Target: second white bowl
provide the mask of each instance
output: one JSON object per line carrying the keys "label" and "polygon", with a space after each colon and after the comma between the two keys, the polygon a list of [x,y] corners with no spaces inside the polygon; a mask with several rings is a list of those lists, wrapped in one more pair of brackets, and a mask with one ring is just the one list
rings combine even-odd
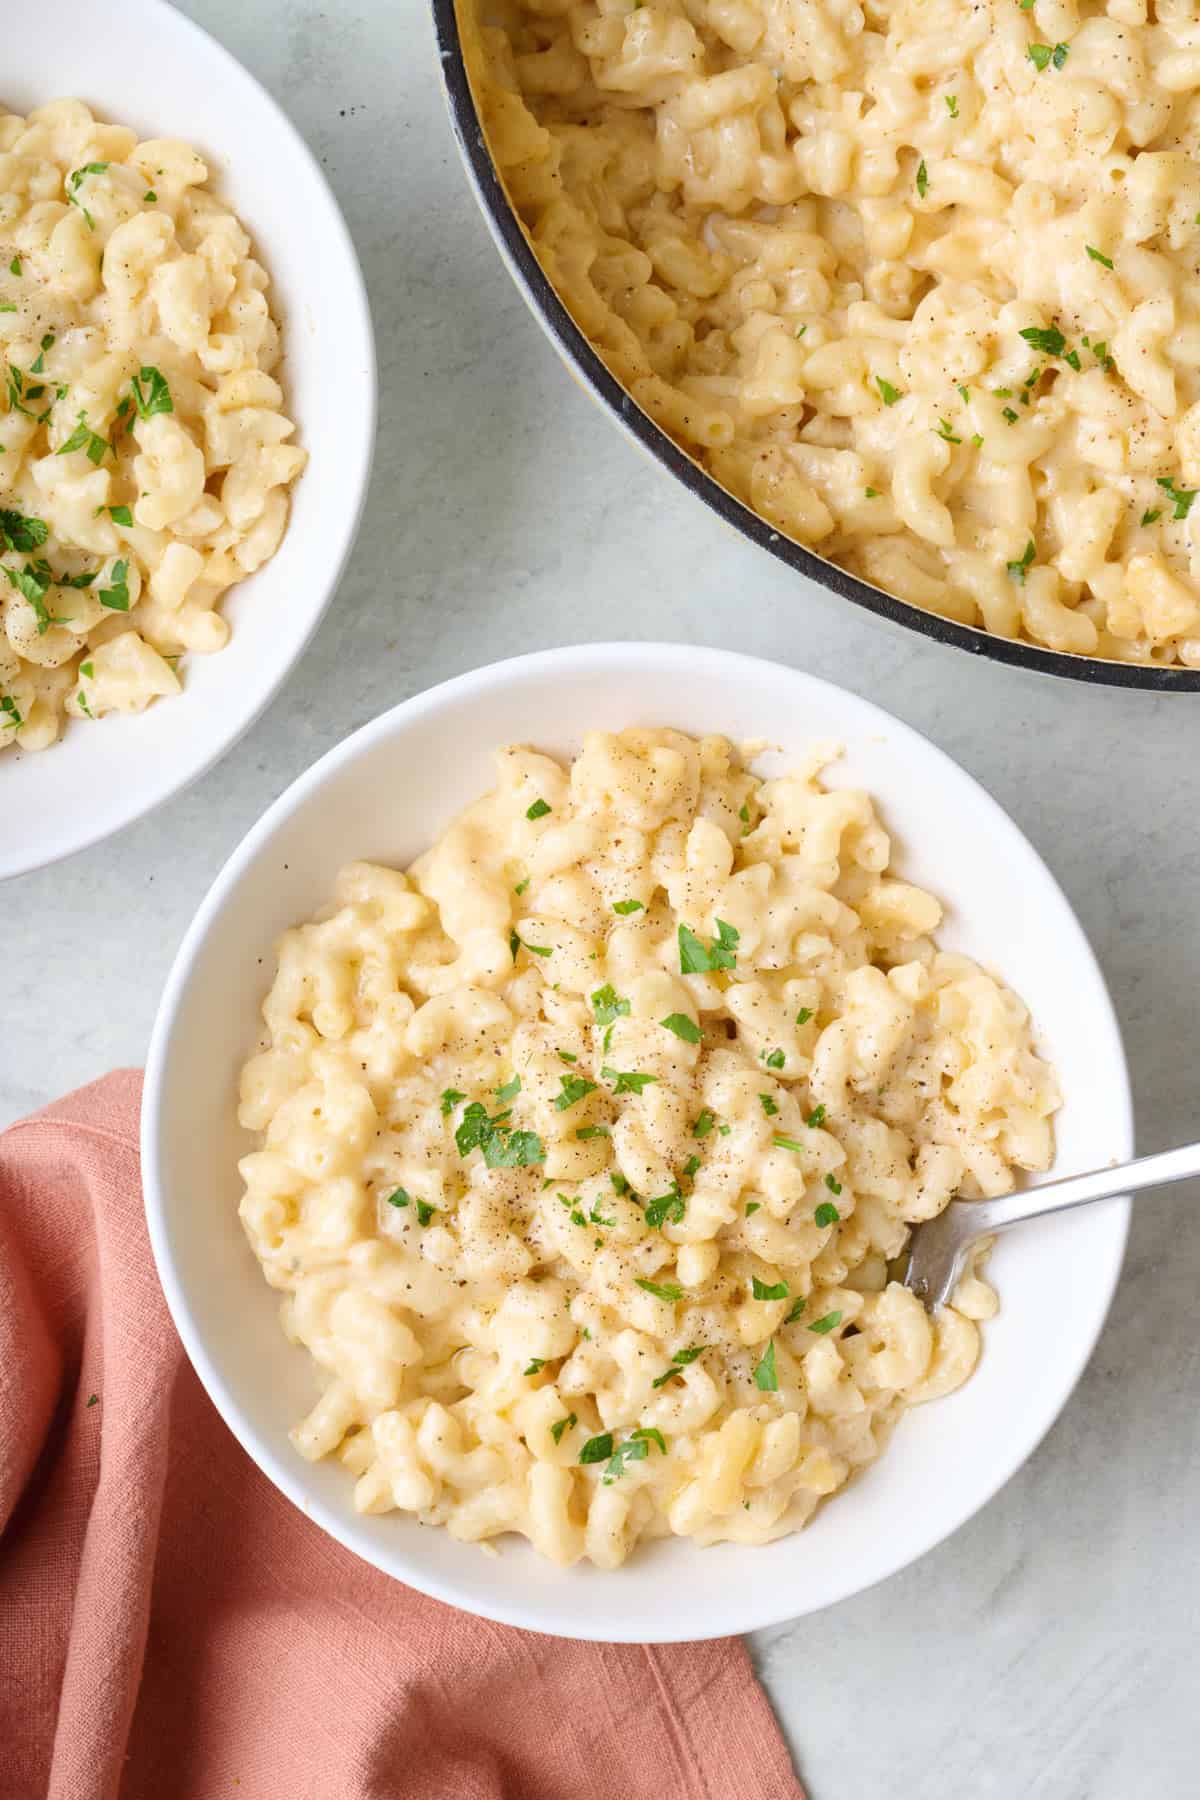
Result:
{"label": "second white bowl", "polygon": [[553,1567],[513,1542],[496,1558],[397,1514],[362,1518],[352,1508],[352,1480],[338,1463],[306,1464],[286,1435],[316,1395],[310,1358],[284,1341],[275,1302],[240,1231],[236,1161],[251,1145],[234,1118],[238,1069],[255,1040],[276,937],[328,900],[338,868],[359,857],[405,867],[492,778],[490,750],[513,740],[567,756],[588,729],[659,725],[780,745],[762,764],[776,773],[815,740],[835,738],[847,746],[830,783],[866,787],[877,800],[903,875],[933,890],[947,906],[939,940],[994,967],[1031,1005],[1039,1046],[1057,1067],[1066,1099],[1057,1123],[1059,1175],[1130,1157],[1133,1145],[1128,1074],[1107,991],[1084,935],[1050,873],[1011,821],[971,778],[919,735],[861,699],[805,674],[725,652],[633,644],[568,648],[488,667],[399,705],[330,752],[277,801],[229,860],[191,926],[168,981],[149,1055],[143,1115],[143,1174],[151,1238],[168,1301],[191,1360],[226,1422],[276,1485],[335,1538],[376,1566],[432,1596],[491,1618],[545,1632],[605,1641],[663,1642],[727,1635],[813,1611],[864,1588],[922,1555],[972,1515],[1019,1468],[1063,1406],[1095,1343],[1120,1269],[1130,1207],[1121,1200],[1042,1222],[1001,1240],[992,1265],[1002,1302],[976,1375],[955,1395],[906,1415],[884,1456],[799,1534],[764,1547],[698,1549],[684,1540],[656,1541],[615,1573]]}
{"label": "second white bowl", "polygon": [[144,137],[181,137],[205,157],[217,192],[237,211],[271,280],[268,298],[283,327],[285,406],[310,461],[293,492],[290,522],[278,552],[259,572],[237,584],[222,607],[233,634],[221,653],[186,658],[182,695],[152,704],[142,715],[69,722],[61,742],[42,752],[0,754],[0,878],[43,866],[110,835],[178,792],[231,748],[279,688],[321,620],[353,543],[367,488],[375,436],[376,368],[369,309],[358,258],[333,194],[307,145],[267,93],[217,42],[162,0],[58,0],[50,28],[44,0],[3,0],[5,40],[22,48],[1,77],[0,104],[23,113],[58,97],[80,98],[107,121],[131,126]]}

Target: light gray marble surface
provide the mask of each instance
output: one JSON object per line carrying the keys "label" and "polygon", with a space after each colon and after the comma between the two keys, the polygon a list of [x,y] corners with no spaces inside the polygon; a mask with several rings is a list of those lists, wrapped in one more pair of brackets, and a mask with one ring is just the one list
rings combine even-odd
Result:
{"label": "light gray marble surface", "polygon": [[[320,635],[283,693],[233,756],[174,804],[112,842],[5,888],[0,986],[0,1123],[118,1064],[140,1063],[167,963],[210,878],[265,805],[317,755],[380,710],[447,675],[520,651],[600,637],[676,638],[736,648],[805,667],[869,696],[928,734],[988,785],[1047,858],[1080,913],[1111,981],[1134,1071],[1142,1149],[1196,1136],[1197,977],[1200,972],[1200,701],[1091,690],[998,670],[892,633],[819,595],[734,536],[627,444],[564,374],[499,262],[461,174],[436,79],[430,29],[419,0],[185,0],[184,8],[225,42],[285,105],[320,157],[348,216],[370,285],[380,352],[381,424],[373,490],[356,553]],[[1195,1522],[1200,1503],[1200,1248],[1194,1188],[1140,1201],[1116,1312],[1074,1400],[1029,1465],[976,1520],[916,1567],[838,1609],[759,1635],[753,1650],[815,1800],[1112,1800],[1200,1795],[1193,1640],[1200,1595]]]}

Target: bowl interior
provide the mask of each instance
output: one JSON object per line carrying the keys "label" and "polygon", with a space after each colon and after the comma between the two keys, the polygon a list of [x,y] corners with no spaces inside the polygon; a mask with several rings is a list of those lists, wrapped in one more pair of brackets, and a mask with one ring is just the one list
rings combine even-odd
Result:
{"label": "bowl interior", "polygon": [[1001,1241],[993,1263],[1003,1303],[975,1378],[956,1395],[907,1416],[882,1460],[800,1534],[767,1547],[696,1549],[681,1541],[656,1542],[615,1574],[551,1568],[514,1541],[495,1559],[396,1515],[361,1519],[351,1509],[351,1481],[337,1464],[306,1465],[285,1435],[317,1391],[307,1354],[290,1348],[234,1213],[240,1191],[234,1162],[250,1143],[233,1121],[237,1071],[255,1036],[276,935],[326,900],[339,865],[358,856],[404,866],[491,777],[489,751],[510,740],[566,755],[586,729],[661,724],[779,744],[758,766],[777,773],[815,738],[846,743],[830,781],[865,786],[879,801],[903,874],[932,888],[948,906],[941,940],[1000,970],[1032,1006],[1039,1043],[1058,1068],[1066,1097],[1058,1131],[1059,1173],[1096,1166],[1131,1153],[1130,1101],[1123,1054],[1104,984],[1082,932],[1051,875],[1006,816],[968,776],[916,734],[863,701],[804,674],[720,652],[632,644],[552,652],[479,671],[400,706],[348,740],[292,786],[247,838],[211,891],[182,948],[156,1026],[146,1089],[143,1166],[152,1236],[168,1298],[190,1354],[224,1417],[275,1482],[335,1536],[386,1571],[445,1600],[510,1623],[605,1640],[662,1641],[720,1635],[808,1612],[865,1587],[921,1554],[973,1513],[1021,1463],[1061,1408],[1091,1349],[1119,1270],[1129,1205],[1118,1200],[1030,1227]]}
{"label": "bowl interior", "polygon": [[99,115],[150,136],[181,137],[205,156],[215,188],[238,212],[271,279],[269,298],[284,328],[284,400],[310,461],[293,492],[292,519],[276,557],[233,590],[223,605],[234,631],[219,655],[188,657],[183,694],[138,716],[71,723],[50,751],[0,755],[0,877],[40,866],[98,840],[149,810],[203,771],[250,725],[298,657],[324,610],[350,546],[365,496],[374,436],[375,372],[370,318],[356,254],[336,203],[312,155],[274,102],[214,40],[161,0],[60,0],[49,31],[42,0],[4,0],[4,29],[9,42],[23,46],[0,78],[0,105],[21,112],[63,96],[82,98]]}

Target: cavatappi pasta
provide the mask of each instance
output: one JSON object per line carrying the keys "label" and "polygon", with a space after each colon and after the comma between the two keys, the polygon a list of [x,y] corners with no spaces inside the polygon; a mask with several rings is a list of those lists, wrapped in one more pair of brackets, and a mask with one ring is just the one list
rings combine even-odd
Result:
{"label": "cavatappi pasta", "polygon": [[1005,636],[1103,658],[1200,666],[1200,346],[1200,29],[1191,0],[976,0],[559,0],[463,0],[467,58],[492,151],[537,255],[582,329],[642,408],[775,529],[913,604]]}
{"label": "cavatappi pasta", "polygon": [[136,711],[180,689],[179,657],[222,649],[230,630],[218,607],[223,593],[274,555],[288,520],[288,486],[304,466],[273,370],[279,361],[279,333],[266,299],[267,278],[237,217],[209,191],[207,166],[193,149],[171,138],[139,141],[134,130],[98,121],[80,101],[62,99],[22,117],[0,111],[0,724],[0,748],[44,749],[58,738],[66,716],[94,720],[111,711]]}
{"label": "cavatappi pasta", "polygon": [[938,1213],[955,1193],[992,1196],[1051,1160],[1056,1087],[1018,998],[967,958],[937,950],[938,901],[889,872],[889,841],[866,793],[821,785],[822,751],[787,777],[760,783],[724,739],[636,729],[590,736],[571,767],[524,747],[498,753],[498,780],[406,874],[360,862],[342,871],[330,907],[281,939],[261,1047],[242,1071],[240,1121],[262,1144],[242,1161],[244,1227],[268,1281],[283,1293],[284,1330],[316,1359],[324,1391],[293,1437],[306,1457],[340,1456],[363,1512],[403,1511],[470,1541],[518,1531],[555,1561],[617,1566],[640,1539],[665,1534],[757,1544],[792,1530],[878,1453],[904,1407],[948,1393],[971,1373],[996,1296],[974,1266],[936,1323],[888,1272],[913,1223]]}

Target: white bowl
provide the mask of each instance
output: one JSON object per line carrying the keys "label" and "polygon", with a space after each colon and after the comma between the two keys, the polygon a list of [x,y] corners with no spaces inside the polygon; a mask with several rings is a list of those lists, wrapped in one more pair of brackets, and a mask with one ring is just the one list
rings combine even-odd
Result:
{"label": "white bowl", "polygon": [[266,706],[304,649],[332,595],[355,535],[367,489],[375,431],[376,387],[374,342],[362,273],[346,226],[319,165],[290,122],[256,81],[211,37],[161,0],[58,0],[50,17],[44,0],[3,0],[5,41],[20,46],[0,78],[0,102],[19,113],[60,97],[81,98],[100,116],[149,136],[181,137],[204,155],[217,190],[240,215],[271,280],[269,299],[283,326],[285,402],[310,461],[293,492],[291,522],[276,557],[234,589],[223,605],[233,636],[220,654],[187,657],[183,693],[136,716],[110,716],[95,724],[69,721],[60,742],[45,752],[0,754],[0,879],[43,866],[116,832],[179,791],[226,753]]}
{"label": "white bowl", "polygon": [[907,1415],[882,1459],[799,1534],[765,1547],[697,1549],[683,1539],[653,1542],[615,1573],[553,1567],[512,1539],[497,1559],[396,1514],[363,1518],[352,1509],[352,1480],[338,1463],[307,1464],[286,1435],[317,1394],[310,1357],[283,1339],[276,1304],[241,1233],[236,1160],[251,1144],[234,1120],[238,1068],[255,1041],[276,936],[327,900],[338,868],[357,857],[405,866],[492,777],[489,751],[514,740],[566,755],[589,729],[665,723],[695,733],[765,738],[784,747],[759,765],[777,772],[814,739],[838,738],[848,750],[828,779],[866,787],[879,801],[904,873],[934,890],[948,906],[940,940],[998,969],[1032,1006],[1039,1043],[1058,1068],[1066,1098],[1058,1123],[1058,1174],[1132,1155],[1131,1098],[1122,1047],[1104,982],[1082,931],[1054,879],[1011,821],[974,781],[919,735],[861,699],[801,672],[723,652],[676,646],[620,644],[563,649],[501,663],[449,682],[394,708],[330,752],[278,799],[225,865],[188,932],[165,989],[149,1056],[143,1112],[142,1165],[150,1233],[167,1299],[193,1365],[232,1431],[279,1488],[342,1544],[412,1587],[492,1619],[560,1635],[604,1641],[664,1642],[726,1635],[809,1612],[861,1590],[919,1557],[970,1517],[1021,1465],[1062,1408],[1092,1349],[1120,1270],[1130,1205],[1117,1200],[1032,1225],[1001,1240],[992,1263],[1003,1302],[976,1375],[958,1394]]}

